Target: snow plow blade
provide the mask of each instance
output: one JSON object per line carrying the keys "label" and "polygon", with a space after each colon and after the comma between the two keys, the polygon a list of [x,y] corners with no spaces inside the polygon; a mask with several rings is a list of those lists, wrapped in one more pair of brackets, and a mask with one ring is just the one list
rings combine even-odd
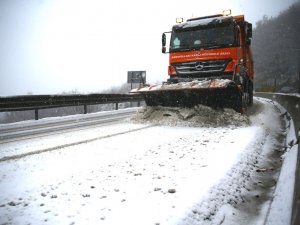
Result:
{"label": "snow plow blade", "polygon": [[199,104],[210,106],[214,108],[232,108],[238,112],[244,112],[242,97],[243,95],[241,90],[237,84],[231,80],[225,79],[215,79],[211,80],[197,81],[187,82],[183,82],[175,84],[166,84],[151,86],[142,87],[135,89],[131,90],[131,94],[137,93],[141,94],[145,101],[148,106],[158,106],[181,107],[192,107]]}

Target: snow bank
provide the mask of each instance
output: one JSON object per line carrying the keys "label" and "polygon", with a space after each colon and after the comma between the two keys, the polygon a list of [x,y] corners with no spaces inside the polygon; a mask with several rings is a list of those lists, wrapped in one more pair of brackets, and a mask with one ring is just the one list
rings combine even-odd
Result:
{"label": "snow bank", "polygon": [[298,145],[293,145],[296,139],[295,129],[293,121],[290,116],[285,109],[278,105],[277,106],[281,112],[286,118],[287,130],[287,134],[286,143],[287,149],[286,153],[282,156],[283,160],[283,164],[281,170],[274,195],[273,201],[270,207],[269,214],[266,220],[266,225],[282,225],[291,224],[292,213],[293,199],[296,165],[297,165]]}
{"label": "snow bank", "polygon": [[300,98],[300,94],[298,93],[273,93],[277,95],[281,95],[294,96]]}
{"label": "snow bank", "polygon": [[283,164],[281,172],[276,189],[274,196],[274,199],[272,203],[266,225],[282,225],[291,224],[292,208],[294,188],[295,175],[294,171],[296,171],[296,164],[298,148],[298,144],[297,146],[292,147],[286,156]]}
{"label": "snow bank", "polygon": [[148,107],[142,108],[133,118],[132,116],[132,121],[146,123],[151,123],[155,124],[172,126],[195,127],[227,127],[234,126],[232,127],[248,126],[250,123],[249,118],[245,115],[238,113],[232,109],[215,110],[210,107],[201,105],[197,105],[196,107],[190,108],[163,107],[159,106],[155,107]]}

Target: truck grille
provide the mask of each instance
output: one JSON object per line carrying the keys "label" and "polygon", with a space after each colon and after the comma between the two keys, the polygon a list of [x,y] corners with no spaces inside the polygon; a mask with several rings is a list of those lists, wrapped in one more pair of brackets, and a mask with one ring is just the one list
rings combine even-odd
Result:
{"label": "truck grille", "polygon": [[222,75],[224,72],[228,64],[232,59],[221,59],[219,60],[207,60],[199,61],[189,62],[174,64],[175,69],[178,77],[200,78],[205,77],[206,77]]}

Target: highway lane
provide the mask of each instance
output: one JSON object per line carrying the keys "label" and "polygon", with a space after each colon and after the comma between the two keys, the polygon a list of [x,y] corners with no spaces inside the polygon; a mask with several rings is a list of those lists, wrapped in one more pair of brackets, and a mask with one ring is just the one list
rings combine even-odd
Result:
{"label": "highway lane", "polygon": [[88,128],[91,126],[96,126],[111,123],[117,122],[124,119],[129,117],[134,114],[137,110],[137,108],[132,108],[130,109],[118,110],[114,111],[97,113],[92,114],[57,118],[55,119],[50,119],[35,121],[34,123],[30,122],[24,122],[12,124],[4,124],[0,125],[0,144],[14,141],[37,137],[54,134],[55,133],[68,132],[73,129],[83,129]]}

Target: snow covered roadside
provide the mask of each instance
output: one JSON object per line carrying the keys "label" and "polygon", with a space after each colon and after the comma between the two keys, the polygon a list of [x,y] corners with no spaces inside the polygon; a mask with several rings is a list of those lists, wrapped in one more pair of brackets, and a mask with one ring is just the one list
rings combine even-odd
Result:
{"label": "snow covered roadside", "polygon": [[[270,168],[268,155],[280,150],[284,140],[276,140],[277,131],[282,134],[281,124],[277,123],[280,112],[276,112],[268,102],[259,100],[255,104],[255,112],[249,118],[230,111],[220,112],[205,108],[197,108],[191,111],[187,110],[173,111],[167,109],[143,113],[133,121],[145,120],[160,125],[130,133],[103,139],[88,143],[24,158],[0,163],[0,224],[150,224],[248,224],[263,224],[273,192],[263,198],[259,188],[265,185],[258,182],[256,178],[262,176],[271,177],[272,184],[268,190],[274,189],[274,182],[277,178],[279,165],[275,163],[271,172],[261,174],[256,171]],[[36,140],[30,143],[19,143],[15,152],[29,150],[34,146],[45,147],[53,144],[54,140]],[[133,126],[142,126],[138,122],[134,124],[126,123],[118,125],[127,129]],[[253,214],[239,210],[249,207],[257,207]],[[77,135],[73,133],[69,137],[75,139],[84,134]],[[1,151],[8,151],[7,147],[0,146]],[[254,199],[260,199],[259,205]]]}
{"label": "snow covered roadside", "polygon": [[[287,151],[282,157],[283,159],[283,163],[282,167],[274,195],[274,198],[270,207],[269,213],[268,217],[266,221],[266,225],[271,225],[275,224],[278,225],[282,225],[291,224],[293,200],[293,195],[290,193],[294,193],[295,179],[295,174],[297,162],[298,149],[298,145],[292,144],[297,140],[295,132],[295,129],[293,121],[287,113],[286,115],[288,119],[286,120],[287,124],[287,137],[286,141]],[[286,113],[285,109],[279,106],[278,107],[282,113],[282,114]]]}
{"label": "snow covered roadside", "polygon": [[[210,189],[210,194],[192,208],[192,212],[180,223],[181,225],[200,224],[220,224],[224,225],[241,224],[265,224],[266,217],[269,211],[270,203],[272,202],[275,186],[281,166],[280,157],[283,153],[283,148],[286,143],[285,134],[287,121],[279,118],[284,113],[279,110],[279,106],[273,102],[263,99],[255,99],[261,104],[256,104],[255,112],[250,113],[249,119],[251,120],[251,124],[262,128],[261,133],[256,136],[257,139],[250,144],[247,149],[239,154],[239,158],[232,167],[217,184]],[[285,216],[290,214],[290,207],[282,211],[277,217]],[[285,197],[292,198],[292,193],[285,192]],[[289,167],[288,170],[293,171],[294,167]],[[279,202],[274,205],[282,204]],[[273,105],[271,108],[269,102]]]}

